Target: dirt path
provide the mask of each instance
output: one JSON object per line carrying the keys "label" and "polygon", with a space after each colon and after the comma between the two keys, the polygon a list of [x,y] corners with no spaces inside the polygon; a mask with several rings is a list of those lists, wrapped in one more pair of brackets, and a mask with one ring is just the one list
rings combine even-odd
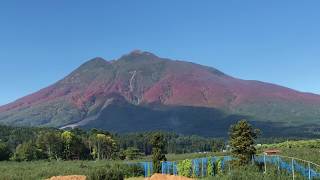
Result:
{"label": "dirt path", "polygon": [[194,179],[179,176],[167,175],[158,174],[154,174],[152,177],[147,179],[148,180],[192,180]]}
{"label": "dirt path", "polygon": [[49,179],[46,180],[86,180],[86,176],[81,176],[75,175],[73,176],[56,176],[52,177]]}
{"label": "dirt path", "polygon": [[[141,178],[129,178],[130,180],[148,180],[194,180],[194,179],[178,176],[169,175],[155,174],[153,176],[149,178],[145,178],[145,179],[143,177]],[[73,175],[75,176],[56,176],[49,179],[46,180],[86,180],[86,177],[84,176],[79,176]]]}

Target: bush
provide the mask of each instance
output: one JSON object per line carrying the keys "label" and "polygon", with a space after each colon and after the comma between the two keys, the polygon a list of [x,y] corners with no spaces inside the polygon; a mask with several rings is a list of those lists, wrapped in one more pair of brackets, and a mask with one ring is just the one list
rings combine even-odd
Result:
{"label": "bush", "polygon": [[[253,179],[270,180],[292,180],[292,176],[288,175],[286,171],[282,171],[278,172],[277,167],[269,166],[268,172],[266,173],[261,172],[257,166],[253,165],[246,165],[248,166],[236,167],[233,169],[231,169],[230,173],[223,174],[221,175],[208,177],[202,180],[249,180]],[[296,180],[301,180],[306,178],[303,178],[297,174],[296,175]]]}
{"label": "bush", "polygon": [[208,162],[207,168],[208,176],[214,176],[215,174],[214,170],[215,166],[214,168],[214,162],[213,164],[211,157]]}
{"label": "bush", "polygon": [[126,159],[131,160],[138,159],[142,157],[143,155],[140,151],[139,153],[139,149],[131,147],[130,147],[124,151],[124,156],[125,154]]}
{"label": "bush", "polygon": [[192,167],[192,161],[188,159],[187,159],[185,160],[184,160],[178,163],[177,166],[179,176],[191,177]]}
{"label": "bush", "polygon": [[1,143],[0,141],[0,161],[9,160],[11,152],[7,145],[5,143]]}
{"label": "bush", "polygon": [[17,146],[16,151],[12,159],[16,161],[29,161],[38,160],[42,158],[43,158],[43,154],[40,149],[38,149],[34,143],[30,141],[25,143],[24,143]]}
{"label": "bush", "polygon": [[124,174],[126,178],[133,177],[137,177],[144,176],[144,170],[141,166],[134,164],[130,165],[123,165],[122,169],[124,170]]}
{"label": "bush", "polygon": [[120,165],[116,165],[112,166],[108,165],[107,166],[98,168],[95,169],[90,171],[89,178],[91,180],[123,180],[124,178],[124,171],[121,167]]}
{"label": "bush", "polygon": [[216,174],[220,175],[223,174],[222,163],[223,159],[221,157],[216,163],[215,167],[216,169],[215,168]]}

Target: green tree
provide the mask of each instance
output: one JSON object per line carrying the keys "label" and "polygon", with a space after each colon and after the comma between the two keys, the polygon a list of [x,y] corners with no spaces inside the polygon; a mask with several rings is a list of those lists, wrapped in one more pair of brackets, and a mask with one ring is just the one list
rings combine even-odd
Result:
{"label": "green tree", "polygon": [[28,142],[23,143],[17,146],[16,150],[15,154],[14,152],[13,160],[20,161],[27,161],[38,160],[42,158],[43,156],[43,154],[41,152],[32,141],[28,141]]}
{"label": "green tree", "polygon": [[217,140],[213,140],[212,143],[212,152],[221,152],[225,147],[225,140],[223,139],[215,139]]}
{"label": "green tree", "polygon": [[82,159],[87,159],[89,156],[90,152],[88,148],[85,144],[82,138],[78,135],[77,135],[70,131],[66,131],[61,134],[61,138],[63,143],[63,156],[65,160],[70,160],[75,159],[79,160]]}
{"label": "green tree", "polygon": [[166,147],[165,139],[162,133],[156,133],[152,136],[151,141],[152,149],[152,153],[153,171],[155,173],[160,173],[161,169],[161,161],[165,161],[167,160],[165,155],[166,153],[165,149]]}
{"label": "green tree", "polygon": [[61,137],[63,144],[63,155],[66,160],[67,160],[71,159],[72,151],[72,147],[74,143],[75,137],[75,136],[72,132],[68,131],[64,131],[61,135]]}
{"label": "green tree", "polygon": [[249,163],[252,157],[256,152],[255,145],[254,147],[255,141],[260,131],[258,129],[254,129],[246,120],[240,120],[240,121],[230,127],[229,136],[229,142],[232,149],[231,150],[232,153],[235,158],[235,159],[232,164],[239,166],[244,165]]}
{"label": "green tree", "polygon": [[140,158],[142,155],[142,154],[139,150],[139,149],[132,147],[128,147],[130,148],[127,148],[124,152],[126,159],[131,160]]}
{"label": "green tree", "polygon": [[3,144],[0,140],[0,161],[9,160],[11,152],[7,145],[4,143]]}
{"label": "green tree", "polygon": [[104,134],[93,134],[90,138],[90,145],[92,149],[92,155],[94,158],[99,160],[104,159],[111,159],[116,151],[116,145],[115,140],[113,140],[111,136]]}
{"label": "green tree", "polygon": [[41,132],[37,139],[37,147],[41,149],[46,154],[47,158],[51,159],[55,159],[57,160],[62,157],[63,153],[63,142],[60,133],[52,131],[47,132],[46,130],[45,132]]}

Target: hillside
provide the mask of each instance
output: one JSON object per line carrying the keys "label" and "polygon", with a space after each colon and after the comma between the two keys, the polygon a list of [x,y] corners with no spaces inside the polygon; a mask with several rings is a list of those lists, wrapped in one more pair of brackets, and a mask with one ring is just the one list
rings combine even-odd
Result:
{"label": "hillside", "polygon": [[196,134],[208,136],[226,136],[226,130],[230,124],[242,118],[247,118],[257,126],[263,129],[265,135],[276,135],[293,136],[302,134],[306,136],[317,134],[320,121],[320,96],[308,93],[303,93],[277,85],[256,81],[241,80],[227,75],[216,69],[187,62],[160,58],[150,52],[134,51],[115,60],[107,61],[101,58],[95,58],[87,62],[63,79],[48,87],[4,106],[0,107],[0,123],[9,125],[28,126],[74,127],[78,126],[89,128],[95,127],[118,132],[129,132],[161,129],[188,134]]}

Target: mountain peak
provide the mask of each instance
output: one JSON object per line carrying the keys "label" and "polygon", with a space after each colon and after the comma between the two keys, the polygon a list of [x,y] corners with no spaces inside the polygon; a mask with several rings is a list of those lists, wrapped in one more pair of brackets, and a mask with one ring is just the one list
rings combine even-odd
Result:
{"label": "mountain peak", "polygon": [[96,63],[103,63],[108,62],[106,60],[101,57],[96,57],[92,59],[87,62]]}
{"label": "mountain peak", "polygon": [[105,130],[121,132],[125,131],[130,132],[141,130],[174,130],[180,133],[200,134],[199,132],[210,135],[224,131],[234,121],[245,118],[256,123],[263,123],[267,125],[263,130],[272,133],[278,132],[284,135],[296,133],[296,129],[301,127],[301,132],[317,132],[317,128],[320,124],[320,96],[302,93],[283,87],[267,83],[243,80],[224,75],[223,73],[213,68],[183,61],[173,61],[139,50],[135,50],[123,56],[114,62],[107,61],[99,57],[89,60],[63,79],[54,84],[35,93],[24,97],[12,103],[0,107],[0,123],[12,125],[27,126],[50,126],[59,127],[68,125],[77,126],[82,126],[86,128],[101,128]]}
{"label": "mountain peak", "polygon": [[160,59],[160,58],[152,53],[146,51],[138,50],[134,50],[129,53],[122,56],[119,60],[125,60],[129,61],[130,59],[130,61],[135,60],[155,60]]}
{"label": "mountain peak", "polygon": [[88,61],[81,65],[83,67],[89,67],[102,66],[110,63],[104,59],[100,57],[96,57]]}
{"label": "mountain peak", "polygon": [[132,51],[128,54],[133,54],[140,55],[144,53],[144,51],[137,49]]}

